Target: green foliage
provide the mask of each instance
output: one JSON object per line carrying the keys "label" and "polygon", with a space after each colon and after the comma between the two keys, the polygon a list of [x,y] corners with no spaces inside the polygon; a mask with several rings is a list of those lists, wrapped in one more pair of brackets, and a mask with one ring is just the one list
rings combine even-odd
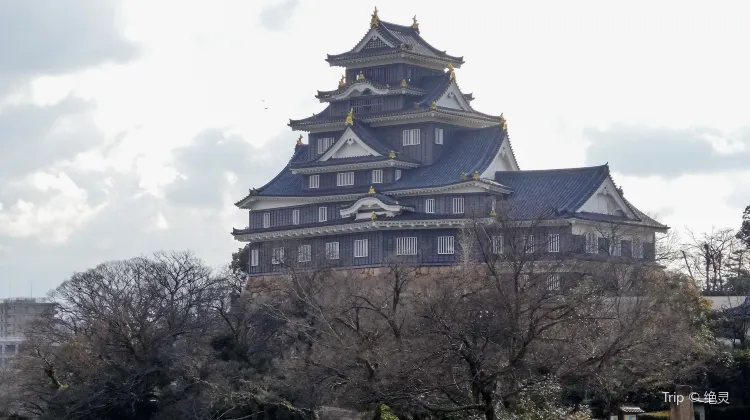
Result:
{"label": "green foliage", "polygon": [[659,411],[657,412],[653,412],[642,414],[639,416],[639,420],[668,420],[670,415],[669,416],[669,411]]}
{"label": "green foliage", "polygon": [[512,409],[504,409],[500,411],[498,418],[501,420],[545,420],[549,419],[570,420],[591,420],[591,412],[586,406],[575,409],[562,405],[561,401],[562,389],[561,385],[555,381],[549,380],[537,384],[526,391],[521,393],[515,405]]}
{"label": "green foliage", "polygon": [[398,416],[394,414],[389,406],[385,404],[381,404],[376,411],[374,418],[374,420],[399,420]]}

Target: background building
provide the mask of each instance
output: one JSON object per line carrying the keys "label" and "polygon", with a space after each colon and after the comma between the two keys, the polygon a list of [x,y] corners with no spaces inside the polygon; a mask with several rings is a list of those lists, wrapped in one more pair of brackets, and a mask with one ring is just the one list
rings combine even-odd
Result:
{"label": "background building", "polygon": [[27,323],[52,310],[55,305],[44,298],[12,298],[0,300],[0,364],[5,364],[8,358],[18,354],[21,343],[24,341],[24,330]]}

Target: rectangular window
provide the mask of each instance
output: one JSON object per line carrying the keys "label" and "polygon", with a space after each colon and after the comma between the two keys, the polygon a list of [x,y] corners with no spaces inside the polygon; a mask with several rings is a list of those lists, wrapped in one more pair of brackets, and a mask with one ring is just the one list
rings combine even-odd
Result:
{"label": "rectangular window", "polygon": [[425,200],[425,213],[431,213],[429,214],[435,213],[435,199],[431,198]]}
{"label": "rectangular window", "polygon": [[396,169],[395,172],[395,180],[399,180],[400,179],[402,174],[400,169]]}
{"label": "rectangular window", "polygon": [[521,274],[519,277],[519,286],[522,288],[524,288],[528,286],[529,282],[529,275],[527,274]]}
{"label": "rectangular window", "polygon": [[640,259],[643,258],[643,243],[641,239],[642,238],[633,238],[632,243],[632,257]]}
{"label": "rectangular window", "polygon": [[330,137],[326,137],[328,138],[319,138],[317,142],[317,150],[318,154],[323,154],[326,150],[332,146],[334,142],[334,138]]}
{"label": "rectangular window", "polygon": [[500,254],[504,253],[503,252],[504,244],[503,236],[493,236],[492,239],[492,249],[493,253]]}
{"label": "rectangular window", "polygon": [[372,183],[382,183],[383,181],[383,172],[382,168],[377,170],[373,170],[372,173]]}
{"label": "rectangular window", "polygon": [[463,214],[464,212],[464,200],[463,196],[458,198],[453,198],[453,203],[452,201],[453,207],[453,214]]}
{"label": "rectangular window", "polygon": [[525,235],[524,238],[524,249],[526,253],[533,253],[534,251],[534,236],[532,235]]}
{"label": "rectangular window", "polygon": [[337,186],[349,186],[354,185],[354,172],[346,172],[344,173],[338,173],[337,176]]}
{"label": "rectangular window", "polygon": [[319,188],[320,180],[320,175],[310,175],[309,178],[309,187],[310,189],[314,189]]}
{"label": "rectangular window", "polygon": [[327,220],[327,207],[319,207],[319,222],[326,222]]}
{"label": "rectangular window", "polygon": [[257,249],[252,249],[251,252],[251,266],[254,267],[258,266],[259,264],[259,250]]}
{"label": "rectangular window", "polygon": [[307,244],[308,245],[300,245],[298,249],[298,262],[310,262],[311,260],[311,245]]}
{"label": "rectangular window", "polygon": [[585,252],[593,254],[598,252],[598,238],[595,232],[587,232],[585,236]]}
{"label": "rectangular window", "polygon": [[273,248],[272,257],[272,265],[276,265],[280,264],[284,262],[284,249],[283,247],[279,247],[277,248]]}
{"label": "rectangular window", "polygon": [[548,252],[559,252],[560,248],[560,235],[558,234],[551,234],[549,235],[548,236]]}
{"label": "rectangular window", "polygon": [[622,254],[622,244],[621,240],[617,239],[616,239],[614,240],[613,240],[611,245],[610,248],[610,252],[612,256],[621,256]]}
{"label": "rectangular window", "polygon": [[550,274],[547,279],[547,286],[548,290],[552,291],[553,290],[559,290],[560,286],[560,275],[558,274]]}
{"label": "rectangular window", "polygon": [[397,255],[417,255],[417,237],[402,237],[398,238],[397,237],[396,252]]}
{"label": "rectangular window", "polygon": [[263,228],[269,228],[270,226],[270,213],[264,213],[263,216]]}
{"label": "rectangular window", "polygon": [[366,257],[368,256],[368,242],[367,238],[362,240],[355,240],[354,243],[354,256],[355,258]]}
{"label": "rectangular window", "polygon": [[443,143],[443,134],[444,132],[442,128],[435,128],[435,144],[439,144],[442,145]]}
{"label": "rectangular window", "polygon": [[442,237],[438,237],[438,254],[444,255],[445,254],[454,254],[454,236],[444,236]]}
{"label": "rectangular window", "polygon": [[331,243],[326,243],[326,257],[327,259],[338,260],[339,258],[339,242],[329,242]]}
{"label": "rectangular window", "polygon": [[408,130],[403,130],[402,135],[402,143],[404,146],[419,145],[420,143],[420,129],[406,129]]}
{"label": "rectangular window", "polygon": [[298,209],[294,209],[292,212],[292,224],[294,225],[298,225],[300,222],[300,210]]}

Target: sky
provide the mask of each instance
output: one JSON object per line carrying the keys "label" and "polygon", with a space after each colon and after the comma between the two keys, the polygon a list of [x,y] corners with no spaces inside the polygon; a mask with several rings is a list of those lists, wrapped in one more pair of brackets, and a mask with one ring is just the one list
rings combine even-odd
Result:
{"label": "sky", "polygon": [[314,97],[316,90],[334,90],[343,69],[328,66],[325,56],[350,50],[368,31],[371,11],[376,4],[382,20],[408,25],[416,13],[422,36],[431,44],[467,61],[456,73],[461,91],[475,94],[474,108],[507,118],[512,144],[522,170],[610,164],[614,179],[632,203],[677,230],[709,231],[712,226],[739,228],[742,209],[750,203],[750,59],[746,52],[750,2],[626,1],[448,1],[232,0],[191,1],[91,0],[0,0],[0,297],[41,296],[74,274],[105,261],[130,258],[162,250],[192,250],[210,266],[221,267],[242,244],[230,237],[231,228],[246,226],[247,214],[232,205],[252,187],[263,186],[289,161],[298,135],[287,126],[289,118],[300,119],[324,108]]}

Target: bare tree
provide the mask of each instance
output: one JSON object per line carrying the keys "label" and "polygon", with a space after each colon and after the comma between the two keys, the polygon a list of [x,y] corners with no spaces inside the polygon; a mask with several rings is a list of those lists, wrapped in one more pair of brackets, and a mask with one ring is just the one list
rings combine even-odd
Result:
{"label": "bare tree", "polygon": [[731,229],[712,229],[710,233],[697,234],[687,229],[688,242],[684,244],[682,253],[685,269],[694,280],[703,286],[707,292],[721,292],[726,291],[727,281],[732,275],[732,254],[741,249],[742,245],[736,236],[736,232]]}

